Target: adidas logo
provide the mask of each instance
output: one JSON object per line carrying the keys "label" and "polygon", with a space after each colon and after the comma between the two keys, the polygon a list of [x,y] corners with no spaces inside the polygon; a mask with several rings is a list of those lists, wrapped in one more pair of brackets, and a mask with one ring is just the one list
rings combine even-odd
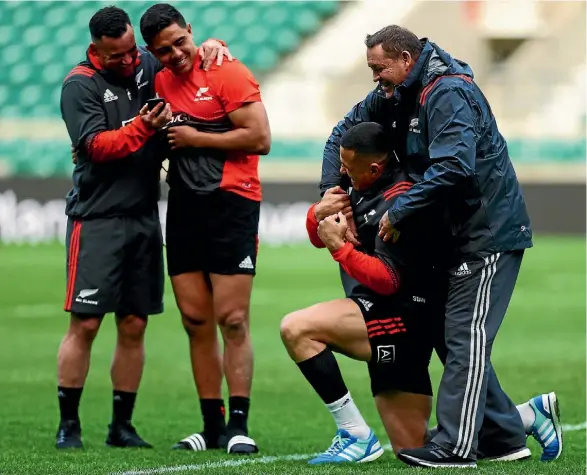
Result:
{"label": "adidas logo", "polygon": [[239,265],[239,268],[248,269],[254,269],[254,266],[250,257],[251,256],[247,256]]}
{"label": "adidas logo", "polygon": [[467,263],[463,263],[454,273],[453,275],[456,276],[460,276],[469,275],[472,273],[471,272],[468,267]]}
{"label": "adidas logo", "polygon": [[118,100],[118,96],[112,93],[113,92],[109,90],[111,89],[107,89],[104,94],[103,98],[105,103],[110,102],[117,100]]}
{"label": "adidas logo", "polygon": [[362,304],[366,311],[369,311],[370,309],[373,305],[373,303],[364,299],[360,298],[359,297],[358,301]]}

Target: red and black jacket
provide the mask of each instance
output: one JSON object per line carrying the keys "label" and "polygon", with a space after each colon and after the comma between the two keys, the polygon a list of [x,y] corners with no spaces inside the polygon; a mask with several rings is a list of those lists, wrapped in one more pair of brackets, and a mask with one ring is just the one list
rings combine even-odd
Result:
{"label": "red and black jacket", "polygon": [[87,58],[71,70],[64,80],[61,95],[61,111],[69,136],[77,154],[77,163],[73,172],[73,188],[67,196],[66,215],[83,219],[149,213],[156,209],[160,193],[160,175],[161,157],[153,140],[155,131],[146,127],[138,115],[147,100],[154,97],[154,78],[161,65],[146,49],[141,47],[136,62],[136,73],[130,77],[122,79],[101,68],[97,59],[88,53]]}
{"label": "red and black jacket", "polygon": [[[403,170],[390,164],[390,169],[369,189],[362,192],[351,190],[350,196],[354,219],[361,247],[356,248],[350,243],[346,243],[344,247],[332,253],[334,259],[339,263],[346,273],[362,286],[379,295],[393,295],[401,291],[407,295],[414,290],[417,294],[422,287],[424,279],[437,279],[437,272],[434,268],[434,264],[438,259],[438,253],[444,249],[448,236],[444,227],[438,225],[441,221],[441,216],[426,215],[423,219],[412,220],[391,240],[385,242],[378,237],[379,221],[393,203],[413,186],[413,182]],[[310,240],[315,247],[325,247],[317,233],[318,224],[314,212],[315,203],[308,211],[306,224]]]}

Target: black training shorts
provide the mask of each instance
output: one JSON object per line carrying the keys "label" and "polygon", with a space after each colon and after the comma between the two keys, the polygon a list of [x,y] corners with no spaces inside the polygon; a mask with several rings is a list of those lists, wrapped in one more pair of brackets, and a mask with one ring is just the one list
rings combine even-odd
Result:
{"label": "black training shorts", "polygon": [[158,212],[154,210],[152,214],[133,217],[119,217],[85,220],[68,219],[66,244],[67,254],[67,276],[65,310],[76,314],[99,315],[113,312],[120,316],[131,315],[146,316],[163,312],[164,265],[161,227]]}
{"label": "black training shorts", "polygon": [[255,276],[258,242],[258,234],[260,211],[260,203],[243,197],[235,193],[219,189],[205,195],[191,190],[177,189],[169,190],[166,227],[166,245],[168,272],[170,276],[197,271],[227,275],[246,274]]}
{"label": "black training shorts", "polygon": [[355,287],[349,297],[358,305],[364,317],[372,352],[371,360],[368,365],[371,382],[371,389],[374,396],[384,391],[393,390],[428,395],[433,395],[429,372],[429,366],[433,349],[443,346],[444,304],[444,295],[441,281],[432,286],[430,280],[423,279],[417,286],[410,286],[394,296],[381,296],[362,286]]}

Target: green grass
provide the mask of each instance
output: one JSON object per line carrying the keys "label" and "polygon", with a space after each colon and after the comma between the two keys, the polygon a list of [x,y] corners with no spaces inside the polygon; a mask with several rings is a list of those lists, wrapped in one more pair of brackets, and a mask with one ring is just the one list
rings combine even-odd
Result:
{"label": "green grass", "polygon": [[[0,474],[105,474],[120,471],[187,465],[206,473],[378,473],[413,473],[388,452],[375,463],[351,467],[308,467],[303,460],[255,463],[220,453],[178,453],[169,449],[173,442],[201,428],[198,401],[190,373],[187,342],[168,288],[166,314],[152,318],[147,334],[147,362],[134,420],[141,434],[157,448],[150,451],[125,451],[103,447],[111,409],[109,367],[115,339],[113,320],[108,318],[95,342],[89,378],[82,397],[81,412],[85,451],[72,453],[57,452],[53,447],[57,421],[56,378],[56,352],[67,325],[67,315],[61,311],[64,291],[64,247],[0,247]],[[517,403],[536,394],[556,390],[562,403],[562,419],[567,425],[585,422],[585,238],[539,238],[527,253],[510,309],[494,346],[493,361],[503,387]],[[287,355],[279,339],[279,319],[292,310],[341,295],[337,270],[327,253],[307,247],[261,248],[252,306],[252,327],[256,361],[250,428],[261,449],[260,457],[313,453],[326,448],[335,430],[330,416]],[[560,460],[549,465],[538,462],[540,448],[530,439],[533,460],[519,464],[479,464],[481,472],[504,474],[585,473],[585,430],[566,433],[564,454]],[[387,441],[370,396],[367,372],[363,365],[340,356],[342,370],[354,398],[382,441]],[[434,360],[433,371],[435,387],[440,379],[440,365]],[[217,462],[243,460],[243,466],[221,466]],[[204,469],[200,464],[210,461],[217,463]],[[190,473],[183,469],[172,473]]]}

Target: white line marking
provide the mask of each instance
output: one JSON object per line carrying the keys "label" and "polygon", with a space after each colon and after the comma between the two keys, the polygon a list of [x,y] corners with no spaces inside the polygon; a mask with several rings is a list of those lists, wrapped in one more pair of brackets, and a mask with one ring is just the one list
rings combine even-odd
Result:
{"label": "white line marking", "polygon": [[142,470],[122,472],[115,472],[110,475],[148,475],[166,473],[190,471],[197,471],[227,467],[237,467],[242,465],[271,463],[275,462],[304,460],[313,456],[315,454],[294,454],[282,456],[265,456],[258,458],[248,459],[230,460],[215,462],[210,462],[199,464],[162,467],[158,468]]}
{"label": "white line marking", "polygon": [[579,431],[587,429],[587,422],[583,422],[583,423],[572,425],[568,425],[562,424],[562,428],[564,432],[568,432]]}
{"label": "white line marking", "polygon": [[[200,471],[210,469],[228,467],[237,467],[242,465],[263,464],[287,461],[296,461],[305,460],[317,455],[317,454],[297,454],[277,456],[265,456],[257,458],[253,458],[221,461],[217,462],[209,462],[198,464],[161,467],[150,469],[138,470],[119,472],[113,472],[109,475],[150,475],[179,472]],[[568,432],[579,431],[587,429],[587,421],[579,424],[562,426],[564,432]],[[391,450],[391,445],[387,444],[382,447],[387,451]]]}

